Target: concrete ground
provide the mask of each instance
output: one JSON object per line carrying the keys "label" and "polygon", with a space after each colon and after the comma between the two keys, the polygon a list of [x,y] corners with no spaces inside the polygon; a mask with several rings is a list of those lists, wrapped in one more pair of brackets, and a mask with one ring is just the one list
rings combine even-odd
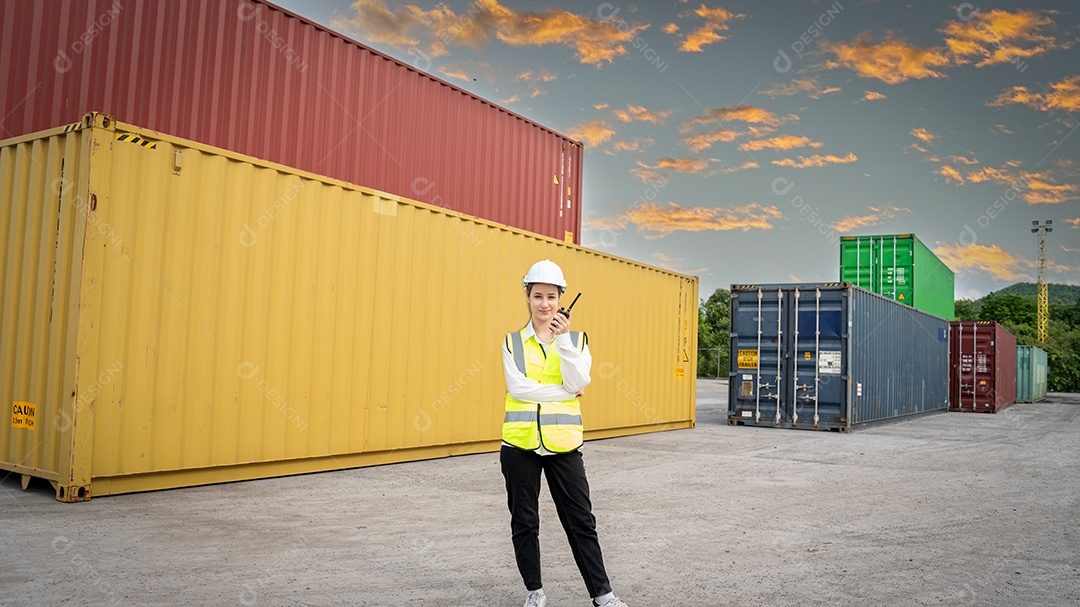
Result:
{"label": "concrete ground", "polygon": [[[1018,405],[998,415],[942,414],[849,434],[726,426],[723,382],[699,380],[698,428],[588,443],[585,451],[600,535],[614,589],[634,607],[788,605],[1079,605],[1080,599],[1080,395],[1053,395],[1044,403]],[[15,476],[0,482],[0,605],[433,605],[518,607],[525,596],[512,556],[504,492],[496,453],[276,479],[93,499],[83,504],[60,504],[46,485],[22,491]],[[545,487],[542,497],[543,566],[549,607],[589,604]]]}

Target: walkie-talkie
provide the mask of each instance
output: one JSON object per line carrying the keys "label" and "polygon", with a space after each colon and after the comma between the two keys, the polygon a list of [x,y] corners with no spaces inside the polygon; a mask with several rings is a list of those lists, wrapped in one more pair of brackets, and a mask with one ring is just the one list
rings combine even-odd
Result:
{"label": "walkie-talkie", "polygon": [[581,292],[579,292],[572,302],[568,308],[564,309],[560,308],[557,312],[562,315],[569,320],[573,306],[574,306],[581,295]]}

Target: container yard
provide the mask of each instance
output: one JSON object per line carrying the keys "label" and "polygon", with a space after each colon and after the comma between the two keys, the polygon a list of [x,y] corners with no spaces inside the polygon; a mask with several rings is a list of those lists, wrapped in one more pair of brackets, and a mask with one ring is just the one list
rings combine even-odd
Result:
{"label": "container yard", "polygon": [[921,415],[943,412],[948,408],[948,322],[846,282],[835,283],[732,285],[731,308],[732,332],[728,422],[733,425],[848,431],[871,424],[901,420]]}
{"label": "container yard", "polygon": [[934,253],[912,234],[894,234],[896,235],[843,236],[840,240],[840,274],[839,279],[948,320],[954,320],[954,273]]}
{"label": "container yard", "polygon": [[1030,403],[1039,402],[1047,397],[1047,374],[1048,370],[1047,355],[1045,351],[1033,346],[1025,346],[1019,345],[1017,349],[1016,403]]}
{"label": "container yard", "polygon": [[953,321],[950,327],[951,368],[950,385],[950,411],[996,413],[1016,402],[1017,394],[1018,351],[1015,337],[999,324],[992,321]]}
{"label": "container yard", "polygon": [[573,318],[590,333],[594,376],[583,401],[587,439],[694,427],[694,394],[698,280],[428,205],[115,121],[95,112],[78,122],[0,144],[0,271],[0,353],[4,361],[0,395],[18,419],[0,429],[0,469],[51,482],[60,501],[83,501],[95,496],[319,471],[498,450],[505,390],[499,349],[506,334],[529,320],[520,279],[533,260],[549,258],[565,268],[572,287],[584,291]]}
{"label": "container yard", "polygon": [[[580,244],[583,147],[580,143],[420,70],[431,65],[418,57],[414,66],[382,54],[343,35],[262,0],[226,0],[87,2],[82,0],[4,1],[0,61],[0,140],[80,121],[86,111],[101,111],[121,121],[430,204]],[[95,27],[87,44],[87,25],[105,21],[108,27]]]}

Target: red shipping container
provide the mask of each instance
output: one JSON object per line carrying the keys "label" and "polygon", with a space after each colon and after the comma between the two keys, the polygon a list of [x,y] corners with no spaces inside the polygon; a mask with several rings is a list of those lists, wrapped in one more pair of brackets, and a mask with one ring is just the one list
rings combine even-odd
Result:
{"label": "red shipping container", "polygon": [[995,413],[1014,403],[1016,399],[1016,338],[1001,325],[992,321],[955,321],[950,323],[950,352],[951,364],[950,387],[950,411]]}
{"label": "red shipping container", "polygon": [[[582,144],[408,65],[263,0],[0,0],[0,140],[79,121],[86,111],[99,111],[138,125],[557,238],[580,242]],[[419,66],[429,68],[431,63],[421,56]]]}

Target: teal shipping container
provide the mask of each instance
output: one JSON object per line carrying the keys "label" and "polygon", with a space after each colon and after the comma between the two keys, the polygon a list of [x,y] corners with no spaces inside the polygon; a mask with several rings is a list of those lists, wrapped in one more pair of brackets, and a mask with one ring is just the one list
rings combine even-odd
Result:
{"label": "teal shipping container", "polygon": [[954,273],[931,250],[912,234],[893,234],[889,235],[843,236],[840,243],[840,281],[847,282],[934,315],[949,320],[954,320]]}
{"label": "teal shipping container", "polygon": [[1019,345],[1017,349],[1017,388],[1016,403],[1033,403],[1045,399],[1047,395],[1047,387],[1048,361],[1046,352],[1037,347]]}

